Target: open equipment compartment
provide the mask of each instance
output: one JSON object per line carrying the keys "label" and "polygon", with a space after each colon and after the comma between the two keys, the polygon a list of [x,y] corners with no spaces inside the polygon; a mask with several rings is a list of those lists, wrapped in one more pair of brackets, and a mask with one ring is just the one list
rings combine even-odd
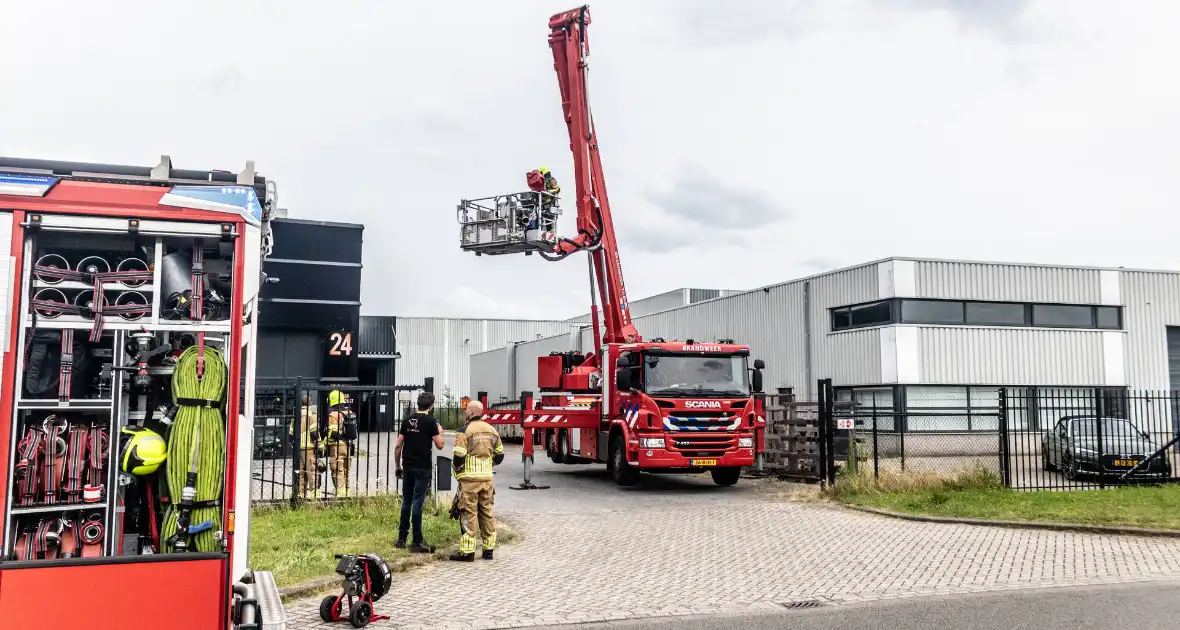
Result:
{"label": "open equipment compartment", "polygon": [[[228,628],[236,612],[231,587],[245,566],[246,540],[234,541],[239,469],[249,483],[249,433],[253,378],[242,364],[252,360],[256,327],[250,322],[269,234],[260,199],[273,211],[273,187],[249,167],[242,173],[173,171],[167,159],[147,174],[131,167],[0,159],[0,232],[10,232],[11,267],[0,285],[0,305],[7,301],[2,324],[4,357],[0,403],[0,503],[0,618],[23,628],[45,623],[48,609],[59,627],[124,628],[145,618],[167,618],[169,628]],[[70,607],[55,606],[64,588],[69,590]],[[132,607],[125,600],[129,587],[140,593]],[[11,171],[50,173],[24,176]],[[21,192],[27,183],[40,190]]]}

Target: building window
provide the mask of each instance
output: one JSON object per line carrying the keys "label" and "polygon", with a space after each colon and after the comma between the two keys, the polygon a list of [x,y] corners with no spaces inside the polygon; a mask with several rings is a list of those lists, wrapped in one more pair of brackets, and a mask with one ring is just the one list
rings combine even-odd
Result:
{"label": "building window", "polygon": [[964,324],[964,303],[956,301],[924,300],[901,300],[901,323],[947,324]]}
{"label": "building window", "polygon": [[839,308],[832,310],[832,322],[833,330],[840,330],[873,326],[885,325],[893,323],[893,310],[892,306],[893,300],[882,300],[874,302]]}
{"label": "building window", "polygon": [[1122,328],[1121,315],[1121,310],[1119,307],[1105,306],[1096,307],[1097,327],[1101,329],[1113,329],[1118,330]]}
{"label": "building window", "polygon": [[897,432],[897,418],[894,408],[894,393],[892,387],[875,387],[873,388],[838,389],[833,392],[836,405],[834,412],[837,416],[852,403],[851,407],[852,413],[856,419],[858,430],[872,431],[875,421],[878,432]]}
{"label": "building window", "polygon": [[1033,304],[1033,325],[1038,327],[1087,328],[1095,327],[1093,309],[1085,306]]}
{"label": "building window", "polygon": [[831,308],[832,332],[851,329],[900,323],[909,324],[987,326],[1010,326],[1122,330],[1122,307],[1085,305],[894,298],[862,304]]}
{"label": "building window", "polygon": [[986,302],[966,302],[966,323],[972,325],[1024,326],[1029,324],[1026,305],[1018,303]]}
{"label": "building window", "polygon": [[907,386],[906,393],[907,431],[920,432],[926,431],[951,432],[964,432],[970,430],[970,418],[967,387],[923,386]]}

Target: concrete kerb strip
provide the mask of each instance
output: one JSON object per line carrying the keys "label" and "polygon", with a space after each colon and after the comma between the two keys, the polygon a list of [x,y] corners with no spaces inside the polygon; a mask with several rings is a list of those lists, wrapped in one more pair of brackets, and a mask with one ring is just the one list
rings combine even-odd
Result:
{"label": "concrete kerb strip", "polygon": [[[343,577],[335,575],[331,576],[316,578],[303,583],[279,589],[279,594],[284,601],[301,598],[340,585]],[[441,551],[434,554],[421,554],[400,558],[387,562],[392,573],[401,573],[416,567],[424,566],[443,557],[446,553]],[[521,538],[520,534],[513,528],[500,519],[496,519],[498,532],[510,543],[518,542]]]}
{"label": "concrete kerb strip", "polygon": [[833,504],[833,506],[848,510],[909,521],[946,524],[957,524],[1024,529],[1030,529],[1116,535],[1163,537],[1168,538],[1180,538],[1180,530],[1173,530],[1120,526],[1093,525],[1031,521],[1013,521],[934,516],[903,513],[880,509],[846,504]]}

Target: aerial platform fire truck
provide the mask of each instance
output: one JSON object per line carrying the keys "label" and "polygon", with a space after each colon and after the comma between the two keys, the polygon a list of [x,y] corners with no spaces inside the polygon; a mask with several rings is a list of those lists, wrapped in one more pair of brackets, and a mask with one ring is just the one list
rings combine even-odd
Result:
{"label": "aerial platform fire truck", "polygon": [[140,627],[199,630],[281,628],[286,621],[271,574],[247,570],[256,343],[262,259],[272,250],[270,222],[278,202],[274,183],[255,173],[252,161],[240,172],[174,169],[167,155],[153,168],[0,157],[0,269],[0,516],[0,627],[117,630]]}
{"label": "aerial platform fire truck", "polygon": [[[534,487],[529,479],[535,441],[542,441],[553,462],[572,464],[604,462],[619,485],[634,485],[641,471],[660,473],[709,471],[717,485],[737,484],[742,468],[753,465],[764,450],[765,419],[761,401],[763,361],[749,359],[749,349],[728,339],[671,341],[659,338],[643,341],[631,320],[593,120],[587,96],[589,6],[551,16],[549,38],[573,155],[578,234],[571,238],[556,237],[560,203],[546,191],[528,191],[462,201],[457,209],[462,249],[480,255],[536,254],[548,261],[559,261],[579,252],[588,253],[594,350],[584,354],[571,351],[538,358],[538,393],[522,392],[520,410],[488,409],[486,395],[479,395],[485,406],[484,420],[497,424],[521,424],[524,434],[525,488]],[[595,288],[602,303],[600,323]]]}

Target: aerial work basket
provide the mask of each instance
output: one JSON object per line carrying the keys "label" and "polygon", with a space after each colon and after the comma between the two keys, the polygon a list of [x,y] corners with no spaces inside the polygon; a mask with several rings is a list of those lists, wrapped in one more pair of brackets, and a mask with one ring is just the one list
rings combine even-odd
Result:
{"label": "aerial work basket", "polygon": [[457,209],[457,218],[461,228],[461,249],[479,254],[498,255],[523,253],[529,255],[536,251],[551,252],[557,243],[557,220],[561,212],[557,197],[548,192],[527,191],[471,200],[462,200]]}

